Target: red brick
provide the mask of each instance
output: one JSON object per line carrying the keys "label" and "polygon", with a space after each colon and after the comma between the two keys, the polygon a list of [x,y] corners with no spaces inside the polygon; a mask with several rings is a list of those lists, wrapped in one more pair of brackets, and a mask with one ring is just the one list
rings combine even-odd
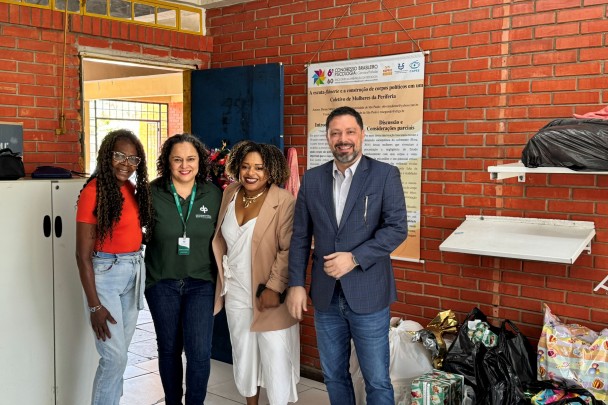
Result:
{"label": "red brick", "polygon": [[563,93],[555,94],[553,101],[556,104],[571,104],[575,103],[580,104],[595,104],[600,102],[601,96],[599,92],[579,92],[581,91],[573,93]]}
{"label": "red brick", "polygon": [[[557,22],[580,21],[584,22],[584,21],[596,19],[603,19],[604,7],[588,7],[583,9],[579,8],[579,5],[577,4],[574,9],[562,10],[566,7],[558,7]],[[572,1],[571,5],[574,5],[574,1]]]}
{"label": "red brick", "polygon": [[602,46],[602,41],[603,35],[599,34],[579,35],[574,37],[564,38],[556,38],[555,43],[555,49],[579,49],[584,48],[597,47]]}
{"label": "red brick", "polygon": [[578,63],[559,65],[555,66],[555,76],[576,76],[598,74],[601,72],[602,66],[600,62],[588,62],[586,63]]}
{"label": "red brick", "polygon": [[534,26],[538,26],[552,24],[556,22],[556,18],[555,13],[548,12],[542,13],[529,14],[518,16],[514,16],[512,19],[512,26],[513,28]]}

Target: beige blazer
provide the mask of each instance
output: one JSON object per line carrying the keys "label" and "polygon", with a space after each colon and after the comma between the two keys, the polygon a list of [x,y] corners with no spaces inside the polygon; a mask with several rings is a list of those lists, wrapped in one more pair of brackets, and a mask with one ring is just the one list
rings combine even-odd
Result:
{"label": "beige blazer", "polygon": [[[289,192],[273,184],[270,188],[257,218],[253,233],[251,252],[252,271],[251,276],[253,311],[253,320],[249,330],[257,332],[285,329],[297,323],[296,319],[290,316],[285,303],[275,308],[258,311],[256,292],[259,284],[264,284],[269,288],[280,293],[288,287],[288,257],[292,228],[295,199]],[[212,246],[218,269],[215,297],[214,315],[218,313],[223,307],[223,298],[220,294],[223,288],[223,272],[222,260],[227,251],[226,243],[221,231],[221,226],[224,220],[229,203],[241,187],[239,183],[233,183],[225,189],[223,196]]]}

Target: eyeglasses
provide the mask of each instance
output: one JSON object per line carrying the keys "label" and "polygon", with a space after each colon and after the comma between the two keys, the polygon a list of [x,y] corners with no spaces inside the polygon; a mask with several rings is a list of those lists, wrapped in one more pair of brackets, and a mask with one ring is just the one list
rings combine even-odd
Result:
{"label": "eyeglasses", "polygon": [[138,166],[141,161],[141,158],[137,156],[133,155],[129,156],[121,152],[117,151],[113,151],[113,160],[119,163],[122,163],[127,162],[129,165],[134,166]]}

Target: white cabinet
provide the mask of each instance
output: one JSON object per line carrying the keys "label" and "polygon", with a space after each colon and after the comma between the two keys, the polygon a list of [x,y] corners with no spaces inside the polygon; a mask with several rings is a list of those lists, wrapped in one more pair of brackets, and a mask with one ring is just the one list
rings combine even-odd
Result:
{"label": "white cabinet", "polygon": [[75,257],[75,218],[77,198],[85,180],[19,180],[0,182],[0,326],[0,383],[1,403],[11,404],[62,405],[82,405],[90,403],[91,387],[98,359],[92,333],[86,313]]}

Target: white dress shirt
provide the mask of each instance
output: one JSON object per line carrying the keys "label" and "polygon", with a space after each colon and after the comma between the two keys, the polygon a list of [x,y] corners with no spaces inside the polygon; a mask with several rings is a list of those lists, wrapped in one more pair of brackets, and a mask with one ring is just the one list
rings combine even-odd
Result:
{"label": "white dress shirt", "polygon": [[359,158],[349,167],[345,170],[344,175],[337,167],[335,161],[333,163],[333,196],[336,219],[339,226],[347,198],[352,183],[352,179],[359,164],[361,159],[360,155]]}

